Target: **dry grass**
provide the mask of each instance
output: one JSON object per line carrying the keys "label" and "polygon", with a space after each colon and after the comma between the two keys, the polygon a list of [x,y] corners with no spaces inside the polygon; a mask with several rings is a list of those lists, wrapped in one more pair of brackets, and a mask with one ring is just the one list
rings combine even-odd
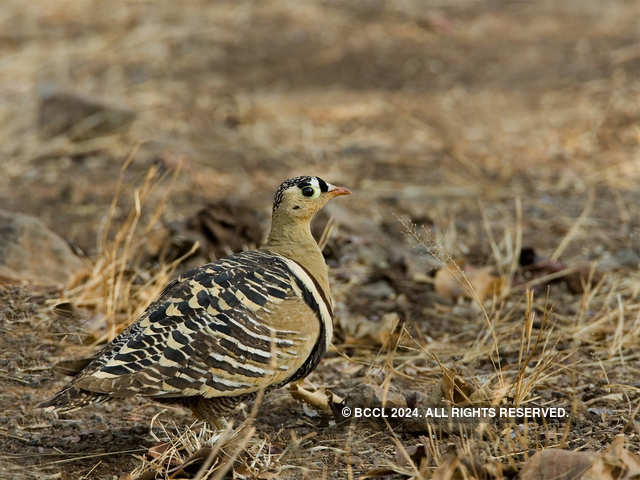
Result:
{"label": "dry grass", "polygon": [[[143,263],[149,256],[148,244],[153,242],[153,237],[171,194],[173,183],[180,171],[180,165],[159,175],[157,167],[153,166],[148,170],[141,185],[133,190],[132,197],[133,206],[120,224],[114,226],[114,217],[120,206],[124,175],[136,155],[137,147],[130,154],[122,166],[112,202],[101,228],[102,232],[96,254],[86,272],[80,272],[63,291],[61,296],[49,302],[55,305],[68,302],[79,308],[89,310],[99,318],[97,332],[89,332],[95,339],[96,344],[108,342],[140,315],[168,284],[180,263],[199,249],[197,243],[184,255],[170,262],[163,261],[167,246],[160,250],[159,259],[151,268]],[[155,189],[163,189],[161,198],[151,208],[147,205]],[[151,212],[145,212],[144,208],[150,208]]]}
{"label": "dry grass", "polygon": [[[162,476],[197,450],[218,443],[207,427],[186,425],[177,409],[151,430],[171,446],[158,458],[105,455],[139,448],[158,406],[120,404],[54,422],[24,407],[49,395],[60,383],[34,377],[78,343],[70,332],[89,332],[94,343],[107,341],[149,304],[179,267],[176,262],[146,261],[145,247],[155,240],[160,217],[183,218],[205,203],[232,195],[267,213],[271,191],[282,178],[312,172],[351,188],[357,194],[330,209],[333,222],[324,235],[336,306],[336,344],[309,380],[321,391],[325,387],[355,407],[366,391],[393,405],[410,392],[423,402],[567,407],[571,421],[427,424],[356,422],[348,426],[304,409],[281,390],[268,395],[255,422],[256,431],[233,468],[239,478],[372,478],[383,471],[395,478],[514,478],[535,450],[558,446],[575,450],[601,450],[623,432],[631,449],[640,449],[639,400],[640,275],[638,271],[640,153],[637,38],[639,2],[554,2],[482,4],[475,2],[289,2],[195,2],[186,8],[167,2],[79,2],[7,2],[0,13],[3,59],[1,152],[7,160],[0,184],[0,204],[38,216],[89,253],[90,267],[62,292],[42,294],[54,304],[68,302],[95,315],[91,325],[53,320],[46,309],[6,328],[13,340],[0,366],[10,385],[0,399],[16,426],[1,429],[3,446],[38,472],[50,453],[67,462],[48,467],[47,473],[73,479],[155,468]],[[139,116],[128,132],[73,143],[65,137],[39,138],[34,125],[39,83],[54,84],[134,109]],[[529,245],[555,267],[535,274],[520,267],[518,254]],[[432,271],[447,265],[460,295],[451,298],[437,294]],[[495,288],[484,291],[468,267],[475,267],[496,280]],[[185,157],[182,174],[150,166]],[[82,449],[106,456],[68,462]],[[140,142],[122,170],[120,159]],[[578,273],[577,289],[565,279]],[[217,463],[206,470],[215,479]]]}
{"label": "dry grass", "polygon": [[138,457],[141,463],[128,477],[132,479],[160,478],[165,479],[175,478],[195,469],[195,474],[194,478],[198,480],[223,478],[225,472],[229,470],[237,457],[246,447],[253,434],[253,429],[241,429],[235,432],[230,424],[226,430],[222,431],[211,430],[206,423],[184,427],[178,427],[174,425],[171,431],[167,430],[166,425],[160,424],[162,435],[154,434],[154,440],[160,442],[158,446],[152,448],[146,455]]}
{"label": "dry grass", "polygon": [[[420,245],[427,256],[434,259],[434,264],[448,269],[470,300],[456,306],[482,319],[486,326],[485,334],[464,343],[457,339],[452,341],[465,354],[452,365],[464,368],[482,358],[491,357],[492,371],[463,378],[442,363],[440,356],[449,358],[452,345],[440,344],[414,349],[412,341],[400,342],[400,350],[416,353],[394,358],[396,351],[386,358],[382,368],[389,370],[384,383],[388,385],[391,372],[402,375],[404,368],[433,357],[442,371],[443,394],[448,386],[453,389],[451,402],[471,405],[560,405],[539,394],[552,389],[574,393],[561,404],[571,412],[571,421],[564,424],[520,425],[512,421],[502,424],[459,425],[446,434],[430,427],[417,444],[426,452],[415,461],[393,434],[400,462],[390,464],[390,471],[415,479],[429,478],[437,466],[439,478],[453,478],[456,471],[464,478],[510,478],[531,453],[541,448],[575,448],[581,441],[572,430],[584,415],[575,409],[582,403],[577,399],[590,385],[577,384],[578,371],[595,367],[583,354],[584,343],[590,344],[593,357],[599,358],[597,364],[611,390],[639,391],[631,386],[612,386],[607,377],[608,372],[638,361],[632,345],[637,343],[637,304],[619,283],[606,276],[595,282],[593,265],[583,282],[584,292],[575,301],[575,314],[570,316],[554,312],[551,286],[542,295],[542,302],[536,300],[532,288],[566,276],[572,272],[570,268],[526,282],[526,290],[515,279],[518,269],[517,256],[522,244],[522,215],[520,202],[516,201],[515,228],[505,228],[502,242],[496,242],[484,212],[483,221],[494,263],[493,267],[501,281],[499,294],[486,299],[478,293],[464,271],[454,259],[461,253],[448,251],[455,242],[455,231],[449,230],[446,236],[440,238],[401,219],[402,226],[411,242]],[[569,245],[592,208],[593,196],[590,196],[582,214],[574,220],[552,255],[554,259]],[[453,432],[456,457],[445,456],[439,446],[449,443]],[[586,405],[615,401],[619,394],[613,393],[591,399]],[[636,415],[630,402],[625,410],[623,401],[621,412],[625,411],[625,421],[633,423]],[[631,325],[626,325],[630,314],[635,315]],[[419,383],[421,378],[403,375]]]}

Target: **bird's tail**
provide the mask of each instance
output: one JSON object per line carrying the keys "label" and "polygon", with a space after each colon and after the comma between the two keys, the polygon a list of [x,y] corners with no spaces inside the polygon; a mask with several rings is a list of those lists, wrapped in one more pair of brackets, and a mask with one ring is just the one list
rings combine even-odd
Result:
{"label": "bird's tail", "polygon": [[38,408],[43,408],[49,412],[66,413],[75,411],[90,405],[101,403],[109,399],[109,395],[92,392],[78,388],[74,385],[71,385],[58,392],[55,396],[48,400],[37,405]]}

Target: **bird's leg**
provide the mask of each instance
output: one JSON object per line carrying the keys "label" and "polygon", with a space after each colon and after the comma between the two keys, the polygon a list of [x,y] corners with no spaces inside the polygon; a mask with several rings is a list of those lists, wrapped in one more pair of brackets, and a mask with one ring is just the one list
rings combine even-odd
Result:
{"label": "bird's leg", "polygon": [[225,431],[229,427],[229,423],[226,419],[226,418],[218,416],[219,417],[213,417],[205,419],[207,423],[212,426],[218,431]]}
{"label": "bird's leg", "polygon": [[208,409],[200,409],[196,414],[199,418],[203,420],[211,427],[218,432],[223,432],[229,428],[229,423],[224,416],[223,416],[218,412],[212,411]]}
{"label": "bird's leg", "polygon": [[219,432],[225,431],[228,427],[229,424],[226,419],[223,412],[220,408],[216,408],[216,402],[208,399],[198,399],[188,404],[188,405],[195,417],[206,422],[210,427]]}

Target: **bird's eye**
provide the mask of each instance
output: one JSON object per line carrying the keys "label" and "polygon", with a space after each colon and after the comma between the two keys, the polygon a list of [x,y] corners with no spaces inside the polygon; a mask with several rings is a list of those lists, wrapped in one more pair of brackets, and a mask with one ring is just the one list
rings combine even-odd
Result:
{"label": "bird's eye", "polygon": [[309,186],[306,186],[302,188],[302,194],[307,197],[311,197],[313,196],[315,192],[313,188]]}

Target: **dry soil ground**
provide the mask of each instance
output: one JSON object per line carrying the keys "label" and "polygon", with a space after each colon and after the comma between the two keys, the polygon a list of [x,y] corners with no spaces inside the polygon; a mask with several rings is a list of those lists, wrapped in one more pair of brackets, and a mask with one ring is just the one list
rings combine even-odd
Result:
{"label": "dry soil ground", "polygon": [[[374,401],[381,385],[400,403],[462,402],[445,377],[455,375],[455,385],[479,403],[563,406],[572,412],[570,421],[447,426],[335,422],[330,415],[312,415],[284,391],[274,392],[262,407],[250,448],[235,474],[255,478],[356,478],[376,472],[392,478],[426,477],[454,454],[479,478],[514,478],[528,457],[545,446],[600,451],[623,433],[629,450],[640,450],[640,187],[640,1],[355,1],[58,1],[4,0],[0,6],[0,207],[37,216],[94,262],[104,253],[97,245],[125,157],[138,144],[115,215],[114,226],[126,220],[133,192],[153,165],[162,173],[183,162],[161,217],[165,227],[138,236],[150,252],[138,271],[126,271],[139,291],[156,267],[153,243],[180,243],[186,220],[210,202],[213,221],[242,232],[255,210],[260,228],[267,228],[271,193],[283,178],[310,173],[351,188],[355,194],[328,207],[336,226],[326,249],[337,307],[335,347],[309,379],[316,387],[325,385],[352,405]],[[150,434],[150,421],[163,406],[143,401],[108,404],[56,419],[34,408],[64,383],[50,368],[56,361],[89,353],[92,332],[105,330],[100,298],[65,315],[53,311],[57,297],[75,301],[68,289],[6,284],[0,288],[0,410],[0,478],[118,478],[137,467],[149,446],[159,442]],[[114,133],[46,137],[38,126],[38,106],[44,91],[64,90],[134,111],[135,122]],[[488,267],[494,289],[473,284],[482,298],[435,292],[434,272],[453,259],[473,278],[473,268]],[[187,412],[167,408],[158,421],[174,434],[191,423]],[[539,270],[522,268],[518,262],[523,245],[545,259]],[[170,185],[165,178],[148,197],[142,217],[148,216]],[[222,198],[249,210],[221,222]],[[150,299],[140,292],[118,316],[142,307]],[[572,267],[594,272],[591,279],[565,276]],[[188,260],[193,264],[211,256],[212,249]],[[419,475],[401,451],[410,453]],[[395,334],[386,325],[399,319]]]}

